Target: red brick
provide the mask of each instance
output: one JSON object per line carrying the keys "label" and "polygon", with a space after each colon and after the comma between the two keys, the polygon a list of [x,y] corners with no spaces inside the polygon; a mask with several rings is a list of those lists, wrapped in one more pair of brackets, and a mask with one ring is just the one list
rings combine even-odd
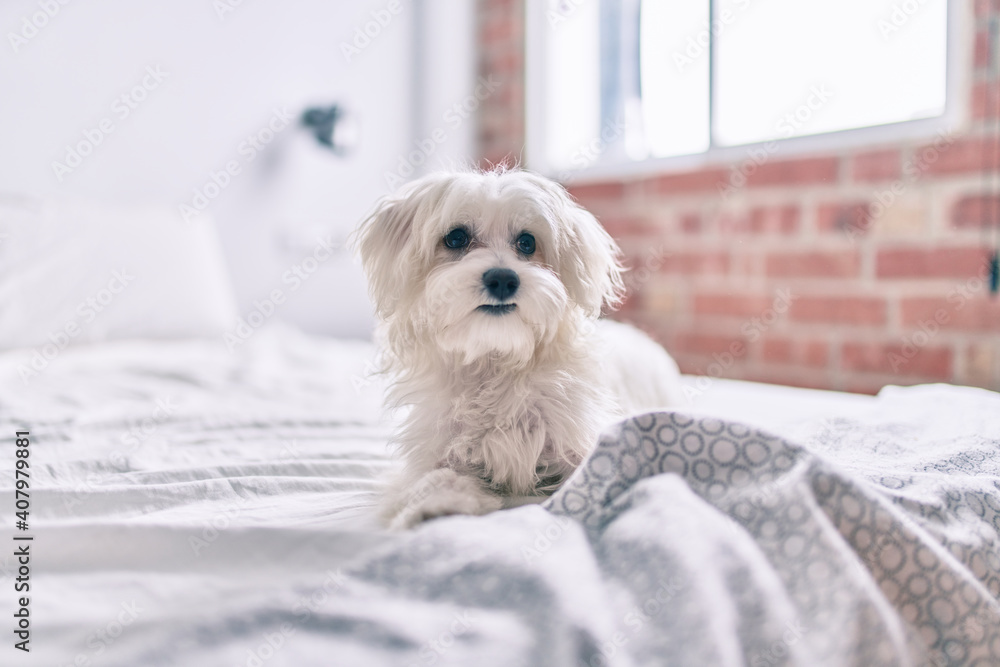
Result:
{"label": "red brick", "polygon": [[728,272],[730,261],[729,253],[723,252],[684,252],[667,255],[660,268],[661,272],[671,274],[724,274]]}
{"label": "red brick", "polygon": [[872,223],[871,219],[870,202],[854,202],[844,203],[830,203],[820,204],[817,209],[817,230],[825,232],[843,232],[850,231],[855,233],[862,234],[868,230]]}
{"label": "red brick", "polygon": [[[614,311],[616,315],[614,319],[619,319],[624,315],[632,315],[639,311],[641,299],[637,296],[636,291],[627,288],[624,296],[622,300]],[[606,311],[604,315],[608,314]]]}
{"label": "red brick", "polygon": [[484,5],[483,9],[487,12],[491,10],[498,14],[505,14],[513,9],[515,4],[514,0],[479,0]]}
{"label": "red brick", "polygon": [[488,44],[503,43],[508,42],[514,34],[515,26],[515,22],[511,20],[492,20],[484,23],[480,32],[481,37],[483,41]]}
{"label": "red brick", "polygon": [[989,332],[993,334],[1000,332],[1000,299],[989,297],[980,281],[974,279],[958,286],[945,297],[924,297],[906,298],[901,301],[901,318],[904,326],[931,329],[938,323],[943,329]]}
{"label": "red brick", "polygon": [[643,219],[632,216],[599,216],[600,223],[611,236],[616,237],[628,235],[646,234],[650,231],[651,225]]}
{"label": "red brick", "polygon": [[698,234],[702,232],[702,220],[700,214],[695,213],[681,215],[680,224],[681,231],[686,234]]}
{"label": "red brick", "polygon": [[981,341],[967,345],[964,351],[964,371],[962,382],[986,388],[1000,388],[1000,366],[996,363],[1000,352],[1000,348],[995,341]]}
{"label": "red brick", "polygon": [[810,296],[800,296],[791,303],[790,316],[792,320],[804,322],[821,322],[835,324],[879,325],[886,323],[886,303],[883,298],[862,296],[834,297]]}
{"label": "red brick", "polygon": [[514,23],[514,28],[519,30],[519,26],[521,15],[521,7],[522,3],[518,1],[503,0],[499,2],[490,2],[480,6],[479,15],[479,20],[480,30],[485,24],[502,23]]}
{"label": "red brick", "polygon": [[694,354],[707,356],[717,354],[721,355],[726,353],[734,355],[736,361],[745,358],[747,350],[747,342],[741,338],[737,338],[718,335],[693,332],[683,332],[671,336],[667,346],[671,353],[679,355]]}
{"label": "red brick", "polygon": [[800,217],[800,210],[796,205],[787,206],[765,206],[752,208],[748,211],[726,212],[720,215],[717,223],[718,229],[722,234],[760,234],[775,233],[790,234],[795,232],[798,228]]}
{"label": "red brick", "polygon": [[865,152],[855,155],[852,160],[851,172],[853,180],[860,182],[869,182],[893,180],[900,177],[902,163],[900,151],[895,149]]}
{"label": "red brick", "polygon": [[1000,224],[1000,195],[994,194],[987,195],[969,195],[959,200],[953,205],[951,213],[951,226],[960,229],[977,229],[982,227],[986,221],[987,225]]}
{"label": "red brick", "polygon": [[747,185],[752,187],[759,186],[790,185],[818,183],[835,183],[838,179],[840,158],[836,157],[821,157],[777,162],[768,162],[760,165],[756,171],[747,177]]}
{"label": "red brick", "polygon": [[742,212],[727,212],[729,211],[720,214],[716,222],[716,226],[718,230],[722,235],[726,235],[740,233],[748,233],[750,230],[749,216]]}
{"label": "red brick", "polygon": [[991,40],[990,31],[986,29],[982,29],[976,31],[974,45],[974,67],[978,69],[988,67],[991,59]]}
{"label": "red brick", "polygon": [[807,342],[802,344],[802,348],[798,358],[803,365],[821,367],[826,366],[828,359],[828,344],[822,341]]}
{"label": "red brick", "polygon": [[499,78],[501,87],[506,85],[510,79],[519,79],[523,74],[523,58],[521,53],[517,51],[511,51],[496,54],[489,60],[488,67],[482,74],[487,77],[491,72],[497,80]]}
{"label": "red brick", "polygon": [[[997,118],[1000,113],[1000,85],[995,81],[981,81],[973,84],[971,96],[971,113],[973,117],[978,119],[991,118]],[[995,148],[993,153],[987,152],[986,161],[996,164]]]}
{"label": "red brick", "polygon": [[764,361],[778,363],[791,363],[793,356],[792,341],[785,339],[765,339],[762,348],[762,357]]}
{"label": "red brick", "polygon": [[755,233],[774,233],[791,234],[798,230],[801,216],[799,207],[795,205],[785,205],[783,206],[755,207],[749,211],[749,226],[751,231]]}
{"label": "red brick", "polygon": [[857,251],[839,252],[772,253],[766,256],[766,275],[773,277],[854,277],[859,274],[860,264],[860,257]]}
{"label": "red brick", "polygon": [[910,163],[910,171],[924,172],[934,175],[947,175],[981,171],[985,168],[990,169],[995,162],[995,139],[991,137],[957,138],[949,143],[942,138],[939,145],[928,144],[916,149]]}
{"label": "red brick", "polygon": [[845,343],[841,349],[841,368],[845,370],[919,376],[942,380],[950,379],[952,375],[952,350],[946,347],[936,346],[923,347],[905,342],[894,342],[890,343]]}
{"label": "red brick", "polygon": [[[512,80],[504,83],[497,91],[496,98],[498,105],[509,108],[523,108],[523,88],[518,81]],[[512,130],[519,129],[520,125],[515,117],[508,116],[506,120]]]}
{"label": "red brick", "polygon": [[576,199],[582,202],[592,199],[619,199],[624,196],[625,188],[624,183],[618,182],[603,182],[590,184],[573,185],[568,188],[569,193]]}
{"label": "red brick", "polygon": [[646,187],[652,192],[662,194],[682,194],[690,192],[702,192],[708,190],[714,191],[728,181],[728,172],[721,169],[711,169],[695,171],[663,174],[646,181]]}
{"label": "red brick", "polygon": [[936,248],[926,249],[914,248],[879,250],[876,257],[876,275],[881,278],[968,278],[977,275],[988,258],[988,252],[980,247],[960,247],[958,248]]}
{"label": "red brick", "polygon": [[977,18],[983,18],[987,17],[992,13],[1000,12],[1000,0],[974,0],[975,14]]}
{"label": "red brick", "polygon": [[762,356],[763,360],[767,362],[789,364],[801,366],[820,368],[826,366],[828,359],[828,344],[824,341],[811,341],[793,340],[781,338],[768,338],[763,341]]}
{"label": "red brick", "polygon": [[708,315],[727,316],[743,318],[758,317],[773,304],[773,297],[758,294],[748,295],[738,295],[730,293],[699,293],[694,296],[694,311],[696,315]]}

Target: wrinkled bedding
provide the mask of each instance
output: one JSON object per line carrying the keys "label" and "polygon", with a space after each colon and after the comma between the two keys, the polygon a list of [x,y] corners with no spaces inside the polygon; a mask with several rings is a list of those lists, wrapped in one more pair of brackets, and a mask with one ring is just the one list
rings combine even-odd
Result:
{"label": "wrinkled bedding", "polygon": [[[886,389],[875,399],[718,381],[676,411],[635,416],[607,430],[593,455],[560,491],[544,502],[479,517],[447,517],[402,534],[379,529],[372,509],[384,475],[395,466],[384,449],[393,419],[380,417],[381,380],[371,374],[369,344],[312,338],[284,328],[261,330],[232,354],[219,342],[122,342],[67,350],[26,383],[17,372],[31,351],[0,354],[0,517],[4,539],[31,533],[31,653],[16,652],[9,628],[0,655],[3,665],[629,665],[1000,665],[1000,397],[992,392],[938,385]],[[28,533],[14,531],[14,433],[17,429],[31,431],[31,515]],[[16,562],[6,546],[0,553],[0,615],[12,619]]]}

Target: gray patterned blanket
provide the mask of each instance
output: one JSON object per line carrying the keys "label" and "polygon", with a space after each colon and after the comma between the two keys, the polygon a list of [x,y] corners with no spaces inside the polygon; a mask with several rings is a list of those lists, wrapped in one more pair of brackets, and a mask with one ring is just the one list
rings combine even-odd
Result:
{"label": "gray patterned blanket", "polygon": [[[739,424],[675,413],[648,414],[627,420],[603,436],[599,447],[567,485],[541,507],[522,508],[479,519],[458,518],[433,522],[353,573],[359,581],[414,603],[453,607],[454,624],[437,623],[411,664],[601,665],[1000,665],[1000,428],[1000,400],[984,391],[897,390],[911,417],[906,422],[834,420],[817,426],[805,446]],[[935,427],[946,412],[972,416],[961,430]]]}

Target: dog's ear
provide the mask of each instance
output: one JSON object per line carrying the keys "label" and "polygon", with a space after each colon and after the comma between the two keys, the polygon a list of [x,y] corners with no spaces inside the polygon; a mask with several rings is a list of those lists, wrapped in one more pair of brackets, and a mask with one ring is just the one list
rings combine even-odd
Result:
{"label": "dog's ear", "polygon": [[419,179],[403,187],[396,193],[380,200],[371,214],[366,218],[352,235],[351,243],[360,257],[368,283],[369,293],[374,303],[377,315],[384,320],[391,316],[408,289],[412,288],[420,262],[416,255],[416,243],[410,241],[417,233],[414,227],[420,217],[428,215],[434,199],[431,194],[442,181],[439,174]]}
{"label": "dog's ear", "polygon": [[384,319],[393,312],[400,296],[399,292],[404,285],[406,264],[403,260],[404,249],[410,237],[412,221],[415,208],[404,198],[390,196],[380,200],[375,209],[361,224],[352,236],[351,243],[360,257],[368,285],[369,293],[378,316]]}
{"label": "dog's ear", "polygon": [[620,304],[624,296],[625,288],[623,277],[624,269],[620,261],[621,250],[593,215],[575,203],[562,186],[553,184],[557,201],[556,212],[560,218],[565,236],[560,246],[559,274],[570,296],[589,316],[597,317],[604,306],[614,307]]}

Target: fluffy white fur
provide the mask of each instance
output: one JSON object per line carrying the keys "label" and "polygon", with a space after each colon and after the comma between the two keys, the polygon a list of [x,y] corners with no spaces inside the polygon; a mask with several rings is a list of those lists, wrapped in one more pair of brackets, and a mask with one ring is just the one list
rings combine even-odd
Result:
{"label": "fluffy white fur", "polygon": [[[395,440],[405,458],[405,473],[390,486],[382,511],[392,527],[408,527],[426,519],[451,514],[483,514],[517,502],[516,497],[543,496],[558,487],[590,452],[601,429],[626,413],[676,403],[680,378],[675,363],[658,345],[630,326],[596,321],[603,307],[617,305],[624,290],[618,247],[593,216],[575,204],[561,186],[526,171],[499,171],[435,174],[415,181],[381,203],[354,235],[379,319],[385,370],[393,376],[389,405],[411,408]],[[484,285],[484,272],[494,268],[513,269],[521,283],[513,295],[500,301]],[[471,242],[463,249],[447,248],[443,238],[458,226],[468,231]],[[526,233],[535,237],[535,253],[528,255],[518,250],[517,239]],[[479,307],[516,303],[510,313],[494,314]]]}

